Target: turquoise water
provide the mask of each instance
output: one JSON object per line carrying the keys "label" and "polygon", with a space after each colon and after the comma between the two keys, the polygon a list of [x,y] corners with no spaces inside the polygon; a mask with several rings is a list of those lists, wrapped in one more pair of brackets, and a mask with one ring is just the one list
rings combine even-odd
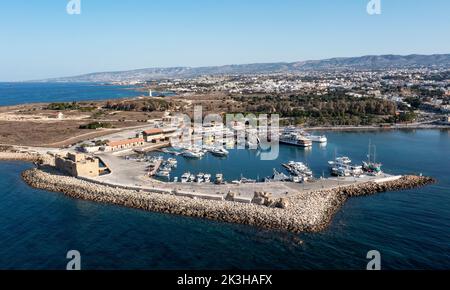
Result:
{"label": "turquoise water", "polygon": [[142,92],[135,91],[134,87],[128,86],[104,85],[88,83],[0,83],[0,106],[5,106],[29,103],[50,102],[66,102],[79,101],[98,100],[124,98],[142,95]]}
{"label": "turquoise water", "polygon": [[[350,199],[336,216],[328,229],[321,233],[296,235],[244,226],[149,212],[71,199],[59,194],[29,188],[19,179],[20,172],[31,166],[25,163],[9,162],[0,163],[0,269],[65,269],[67,250],[75,249],[81,251],[82,267],[86,269],[365,269],[367,251],[375,249],[380,251],[383,269],[450,269],[450,131],[429,130],[413,131],[341,132],[327,133],[329,143],[325,149],[315,146],[308,153],[299,148],[286,147],[281,150],[280,160],[265,163],[257,160],[248,153],[240,153],[238,160],[231,159],[222,164],[224,171],[233,164],[238,167],[231,175],[249,171],[249,177],[262,170],[261,176],[270,174],[272,168],[283,160],[292,158],[307,161],[317,176],[326,166],[326,161],[333,157],[335,149],[357,161],[365,159],[369,140],[377,146],[379,160],[383,162],[386,171],[393,173],[421,173],[437,178],[439,183],[428,187],[406,191],[384,193],[372,196]],[[213,171],[218,159],[200,160],[199,171]]]}

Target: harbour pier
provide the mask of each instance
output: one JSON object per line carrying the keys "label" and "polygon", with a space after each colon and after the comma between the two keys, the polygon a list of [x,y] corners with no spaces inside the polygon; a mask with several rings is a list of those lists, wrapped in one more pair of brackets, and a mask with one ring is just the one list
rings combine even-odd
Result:
{"label": "harbour pier", "polygon": [[420,176],[405,176],[382,182],[376,182],[372,181],[304,192],[298,192],[289,196],[279,197],[267,191],[270,187],[265,186],[266,190],[253,192],[252,202],[236,202],[232,197],[236,195],[231,191],[224,195],[224,199],[210,193],[204,198],[198,198],[202,192],[193,197],[191,192],[185,192],[177,190],[169,190],[163,191],[133,187],[119,187],[62,175],[55,170],[42,168],[27,170],[22,175],[25,182],[36,188],[57,192],[61,192],[70,197],[104,203],[108,203],[145,210],[208,219],[225,222],[245,224],[269,229],[293,232],[316,232],[325,229],[334,215],[349,197],[374,194],[380,192],[400,190],[423,186],[435,182],[432,178]]}

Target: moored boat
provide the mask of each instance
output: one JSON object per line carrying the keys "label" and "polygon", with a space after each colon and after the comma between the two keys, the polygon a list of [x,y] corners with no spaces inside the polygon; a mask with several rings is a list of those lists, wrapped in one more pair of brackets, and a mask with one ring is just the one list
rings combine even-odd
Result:
{"label": "moored boat", "polygon": [[229,155],[229,151],[222,147],[216,147],[214,148],[210,151],[213,155],[221,157],[225,157]]}
{"label": "moored boat", "polygon": [[191,175],[189,172],[184,173],[181,177],[181,181],[182,183],[186,183],[189,182],[189,179]]}
{"label": "moored boat", "polygon": [[222,184],[224,182],[223,175],[224,174],[219,174],[221,173],[217,174],[216,173],[215,179],[215,183],[218,184]]}
{"label": "moored boat", "polygon": [[184,157],[198,159],[203,157],[204,155],[205,154],[201,151],[197,150],[185,150],[182,154]]}
{"label": "moored boat", "polygon": [[211,181],[211,174],[204,174],[204,182],[206,183],[210,183]]}
{"label": "moored boat", "polygon": [[284,133],[280,136],[279,141],[280,143],[297,146],[306,148],[312,146],[312,141],[309,139],[303,136],[298,133]]}

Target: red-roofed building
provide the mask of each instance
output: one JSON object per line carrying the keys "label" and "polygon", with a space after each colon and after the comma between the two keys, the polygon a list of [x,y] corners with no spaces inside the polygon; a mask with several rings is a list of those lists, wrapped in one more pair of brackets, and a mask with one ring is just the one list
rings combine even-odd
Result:
{"label": "red-roofed building", "polygon": [[134,139],[129,139],[114,141],[110,141],[105,148],[105,151],[113,151],[127,149],[135,147],[144,145],[146,141],[142,138],[132,138]]}
{"label": "red-roofed building", "polygon": [[143,132],[143,136],[146,142],[156,143],[165,139],[165,136],[163,130],[158,128],[152,128],[154,129],[150,129]]}

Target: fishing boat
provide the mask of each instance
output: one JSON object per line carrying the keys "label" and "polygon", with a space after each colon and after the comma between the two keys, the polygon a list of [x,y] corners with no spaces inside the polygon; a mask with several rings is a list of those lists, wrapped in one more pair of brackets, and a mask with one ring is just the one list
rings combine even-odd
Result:
{"label": "fishing boat", "polygon": [[332,175],[337,176],[345,177],[352,176],[359,176],[363,174],[364,173],[363,166],[357,165],[353,165],[351,164],[352,162],[350,158],[346,156],[341,156],[343,157],[336,157],[334,161],[330,161],[328,162]]}
{"label": "fishing boat", "polygon": [[257,142],[247,141],[246,142],[246,147],[247,147],[251,150],[259,149],[258,148],[258,144]]}
{"label": "fishing boat", "polygon": [[170,176],[170,171],[166,170],[159,170],[158,172],[157,170],[156,176],[158,177],[169,178]]}
{"label": "fishing boat", "polygon": [[206,183],[210,183],[211,181],[211,174],[204,174],[204,182]]}
{"label": "fishing boat", "polygon": [[182,154],[184,157],[198,159],[203,157],[204,155],[205,154],[201,151],[193,150],[187,150],[182,153]]}
{"label": "fishing boat", "polygon": [[204,173],[198,173],[196,176],[196,182],[199,183],[205,182],[204,181]]}
{"label": "fishing boat", "polygon": [[320,143],[327,143],[327,137],[324,135],[312,135],[306,132],[302,135],[309,139],[313,142]]}
{"label": "fishing boat", "polygon": [[217,174],[216,173],[215,179],[215,183],[218,184],[222,184],[224,182],[223,175],[224,174],[219,174],[221,173]]}
{"label": "fishing boat", "polygon": [[363,174],[364,172],[363,166],[357,165],[351,165],[347,167],[350,170],[351,174],[351,175],[355,176],[359,176]]}
{"label": "fishing boat", "polygon": [[189,179],[191,175],[189,172],[184,173],[181,177],[181,181],[182,183],[186,183],[189,182]]}
{"label": "fishing boat", "polygon": [[241,177],[240,182],[244,184],[252,183],[256,183],[256,180],[250,179],[243,177]]}
{"label": "fishing boat", "polygon": [[213,148],[210,152],[214,155],[220,157],[225,157],[229,155],[229,151],[222,147],[217,147]]}
{"label": "fishing boat", "polygon": [[271,178],[265,178],[265,182],[278,181],[290,181],[291,179],[290,177],[283,173],[279,172],[275,169],[273,169],[273,174]]}
{"label": "fishing boat", "polygon": [[341,167],[350,165],[352,161],[351,160],[349,157],[344,156],[342,157],[336,157],[334,161],[328,161],[330,168]]}
{"label": "fishing boat", "polygon": [[347,167],[341,166],[338,166],[331,168],[331,171],[332,175],[336,176],[345,177],[351,176],[351,172]]}
{"label": "fishing boat", "polygon": [[177,167],[177,163],[178,163],[176,159],[174,158],[169,158],[167,161],[167,165],[168,163],[171,167],[175,168]]}
{"label": "fishing boat", "polygon": [[312,177],[313,175],[313,173],[309,167],[307,166],[302,162],[289,161],[288,163],[282,164],[290,173],[296,176]]}

